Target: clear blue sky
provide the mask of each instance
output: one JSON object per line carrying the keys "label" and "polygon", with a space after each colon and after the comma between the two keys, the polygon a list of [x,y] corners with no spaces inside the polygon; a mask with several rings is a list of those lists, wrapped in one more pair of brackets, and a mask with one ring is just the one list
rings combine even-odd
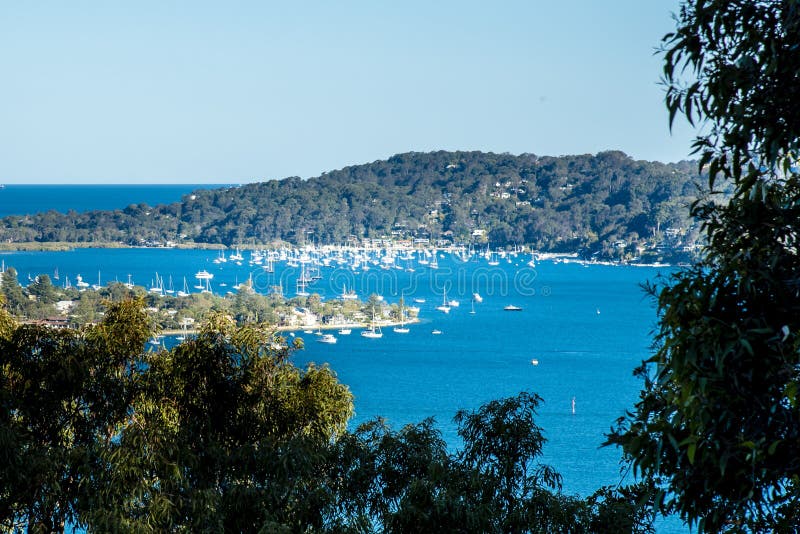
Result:
{"label": "clear blue sky", "polygon": [[637,159],[675,161],[687,158],[693,133],[683,122],[670,134],[659,79],[662,62],[653,54],[662,36],[673,28],[678,0],[470,1],[239,1],[223,2],[148,0],[125,2],[54,1],[2,2],[0,11],[0,183],[240,183],[292,176],[308,177],[345,166],[369,162],[407,151],[475,150],[546,155],[579,154],[617,148]]}

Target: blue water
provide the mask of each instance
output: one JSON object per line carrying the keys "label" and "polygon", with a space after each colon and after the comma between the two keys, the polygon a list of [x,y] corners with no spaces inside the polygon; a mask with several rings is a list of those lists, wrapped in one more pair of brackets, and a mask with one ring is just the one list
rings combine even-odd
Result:
{"label": "blue water", "polygon": [[[365,339],[355,329],[351,335],[338,335],[337,345],[319,344],[315,335],[296,333],[306,341],[306,348],[295,355],[296,363],[328,363],[354,394],[356,414],[351,426],[381,415],[395,428],[433,416],[451,447],[460,444],[451,418],[459,408],[474,409],[486,401],[528,390],[545,398],[537,419],[548,440],[542,461],[552,465],[563,475],[565,493],[586,496],[599,487],[632,481],[620,475],[619,450],[600,446],[614,421],[635,403],[642,383],[632,376],[633,369],[648,356],[655,316],[653,303],[639,285],[669,271],[665,269],[588,265],[541,261],[531,268],[527,254],[505,259],[497,266],[488,266],[484,260],[466,262],[441,253],[437,270],[408,262],[414,270],[373,268],[354,272],[347,264],[320,268],[321,279],[307,288],[331,300],[347,289],[354,289],[363,300],[374,292],[395,303],[402,295],[408,305],[420,306],[421,323],[411,325],[411,334],[401,335],[385,327],[383,339]],[[243,263],[215,263],[218,251],[155,249],[80,249],[67,252],[30,252],[0,253],[0,261],[17,269],[22,283],[42,272],[53,276],[57,268],[61,285],[81,274],[86,282],[103,284],[115,280],[149,286],[159,277],[178,291],[186,278],[188,289],[197,292],[195,274],[202,269],[214,274],[210,289],[221,294],[250,278],[256,291],[264,294],[277,284],[293,297],[301,269],[277,261],[274,274],[247,262],[251,254],[245,250]],[[445,296],[461,303],[447,315],[435,309]],[[659,526],[659,533],[687,532],[672,519]],[[484,298],[471,315],[471,296],[476,291]],[[519,313],[502,310],[508,303],[524,308]]]}
{"label": "blue water", "polygon": [[42,211],[53,210],[65,213],[72,210],[80,213],[95,210],[105,210],[122,209],[133,203],[145,203],[151,206],[179,201],[182,196],[198,189],[210,189],[223,186],[213,185],[181,184],[155,185],[25,185],[9,184],[0,189],[0,216],[33,214]]}
{"label": "blue water", "polygon": [[[615,419],[633,406],[642,383],[632,376],[633,369],[648,356],[655,316],[653,304],[639,286],[667,270],[542,262],[529,266],[525,255],[503,259],[498,266],[488,266],[484,260],[464,262],[442,254],[439,270],[413,264],[414,271],[372,269],[355,271],[344,265],[320,268],[321,279],[307,289],[331,300],[351,288],[363,299],[376,292],[392,303],[404,297],[407,305],[419,306],[422,322],[410,326],[411,334],[400,335],[385,327],[383,339],[364,339],[356,329],[350,336],[338,335],[337,345],[318,344],[316,336],[297,332],[306,342],[306,348],[294,356],[297,364],[328,362],[354,394],[356,414],[352,426],[379,415],[385,417],[394,428],[433,416],[451,447],[460,444],[451,418],[459,408],[476,409],[482,402],[528,390],[545,398],[537,419],[548,440],[542,461],[552,465],[563,475],[565,493],[586,496],[602,485],[631,481],[620,474],[619,450],[599,447]],[[249,279],[260,294],[279,284],[288,296],[294,296],[300,269],[276,262],[274,274],[245,261],[217,263],[218,251],[155,249],[80,249],[66,252],[0,252],[0,265],[16,267],[23,285],[40,273],[50,274],[56,284],[75,283],[79,274],[88,283],[129,282],[148,287],[161,277],[166,287],[196,291],[196,272],[206,270],[214,275],[209,288],[220,294]],[[60,212],[123,208],[133,203],[157,204],[178,201],[181,196],[212,185],[29,186],[9,185],[0,190],[0,216],[56,209]],[[660,521],[657,532],[667,534],[689,532],[677,520]],[[448,315],[434,309],[444,296],[461,301]],[[471,294],[480,292],[484,301],[475,305],[475,314],[470,314]],[[520,313],[501,310],[510,303],[524,308]],[[425,303],[413,303],[414,298],[425,298]],[[431,335],[434,328],[443,334]]]}

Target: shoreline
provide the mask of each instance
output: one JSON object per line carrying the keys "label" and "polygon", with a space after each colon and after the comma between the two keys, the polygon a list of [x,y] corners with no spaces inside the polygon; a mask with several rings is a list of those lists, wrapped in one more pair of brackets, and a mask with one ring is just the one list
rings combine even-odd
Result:
{"label": "shoreline", "polygon": [[[302,332],[308,330],[338,330],[343,328],[358,329],[370,328],[370,323],[352,322],[354,323],[301,325],[297,326],[284,326],[274,327],[276,332]],[[158,335],[175,336],[183,334],[188,335],[197,335],[198,329],[167,329],[160,331]],[[401,326],[401,321],[379,321],[375,326],[379,328]],[[405,321],[405,325],[418,324],[422,322],[420,318],[416,317]]]}
{"label": "shoreline", "polygon": [[[302,249],[306,247],[292,245],[287,243],[253,244],[230,246],[212,243],[177,243],[161,246],[127,245],[123,243],[115,242],[19,242],[15,243],[0,243],[0,253],[27,252],[66,252],[76,249],[136,249],[181,250],[275,250],[285,247]],[[557,263],[577,263],[587,265],[646,267],[662,268],[675,266],[685,262],[672,263],[659,261],[644,263],[603,260],[581,259],[577,252],[544,252],[525,250],[524,253],[533,255],[536,262],[543,261],[551,261]],[[343,248],[357,250],[375,250],[375,246],[329,245],[323,245],[316,247],[322,250],[337,250]],[[397,250],[427,250],[431,247],[424,247],[397,243],[383,248]],[[452,252],[464,249],[464,246],[433,247],[435,251]]]}
{"label": "shoreline", "polygon": [[168,246],[157,246],[129,245],[118,242],[21,242],[9,243],[5,242],[0,244],[0,252],[28,252],[32,251],[41,252],[64,252],[76,249],[87,249],[91,248],[102,249],[159,249],[172,250],[176,249],[183,250],[230,250],[226,245],[209,243],[185,243],[175,244]]}

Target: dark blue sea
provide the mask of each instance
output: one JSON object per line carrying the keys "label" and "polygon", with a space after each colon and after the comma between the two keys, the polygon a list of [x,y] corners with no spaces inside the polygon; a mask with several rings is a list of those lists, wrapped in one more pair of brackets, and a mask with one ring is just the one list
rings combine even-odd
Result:
{"label": "dark blue sea", "polygon": [[[419,306],[420,323],[410,325],[409,334],[398,334],[384,327],[382,339],[364,339],[355,328],[351,335],[338,335],[336,345],[322,344],[314,334],[292,333],[305,339],[305,349],[294,356],[299,365],[309,362],[328,363],[354,394],[356,413],[352,426],[381,415],[395,428],[433,416],[452,448],[460,444],[451,418],[459,408],[474,409],[489,400],[530,390],[544,398],[537,420],[548,440],[542,460],[562,473],[565,493],[586,496],[601,486],[632,482],[631,475],[621,473],[619,450],[600,446],[615,420],[634,404],[642,384],[632,372],[649,355],[655,318],[654,304],[640,286],[670,272],[669,268],[613,266],[542,260],[530,264],[530,254],[509,255],[494,265],[475,255],[467,261],[450,253],[438,252],[438,270],[409,260],[399,260],[388,270],[378,264],[367,270],[335,262],[319,268],[320,279],[306,289],[330,300],[347,290],[354,290],[362,300],[374,292],[393,304],[402,297],[407,305]],[[214,275],[209,289],[222,295],[249,278],[257,292],[264,293],[279,285],[289,297],[294,295],[302,268],[277,261],[273,273],[249,262],[250,251],[242,251],[245,260],[220,262],[218,251],[146,249],[81,249],[65,252],[24,252],[0,253],[0,262],[17,270],[22,284],[39,274],[60,275],[56,283],[75,283],[78,274],[88,283],[128,282],[148,287],[160,278],[166,287],[198,291],[196,274],[204,270]],[[683,533],[689,530],[672,518],[659,523],[658,533]],[[192,186],[168,192],[160,188],[150,197],[177,195],[193,190]],[[446,314],[436,309],[445,298],[460,302]],[[519,306],[520,311],[504,311],[507,305]],[[139,201],[128,197],[120,205]],[[474,302],[473,294],[478,293],[482,302]]]}
{"label": "dark blue sea", "polygon": [[27,185],[8,184],[0,188],[0,217],[11,215],[22,215],[51,210],[66,213],[71,210],[81,213],[94,210],[107,210],[122,209],[131,204],[145,203],[151,206],[162,203],[170,203],[180,201],[182,196],[198,189],[211,189],[224,186],[220,185],[175,184],[161,185]]}

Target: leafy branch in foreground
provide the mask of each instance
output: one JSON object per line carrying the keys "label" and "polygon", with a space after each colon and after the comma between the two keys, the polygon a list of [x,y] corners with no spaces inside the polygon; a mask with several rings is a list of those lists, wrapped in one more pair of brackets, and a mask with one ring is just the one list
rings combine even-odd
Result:
{"label": "leafy branch in foreground", "polygon": [[[645,385],[634,411],[621,418],[608,443],[619,444],[643,477],[664,489],[659,505],[698,525],[701,532],[796,532],[800,519],[800,413],[797,394],[800,375],[800,257],[798,253],[798,221],[800,217],[800,177],[795,169],[800,145],[800,112],[797,74],[800,70],[800,6],[796,1],[700,0],[683,2],[676,31],[664,37],[664,65],[670,118],[681,115],[706,127],[694,144],[709,178],[709,200],[695,202],[691,213],[701,221],[706,242],[701,261],[650,290],[658,298],[659,314],[656,352],[640,371]],[[731,187],[730,195],[722,198],[715,190]]]}

